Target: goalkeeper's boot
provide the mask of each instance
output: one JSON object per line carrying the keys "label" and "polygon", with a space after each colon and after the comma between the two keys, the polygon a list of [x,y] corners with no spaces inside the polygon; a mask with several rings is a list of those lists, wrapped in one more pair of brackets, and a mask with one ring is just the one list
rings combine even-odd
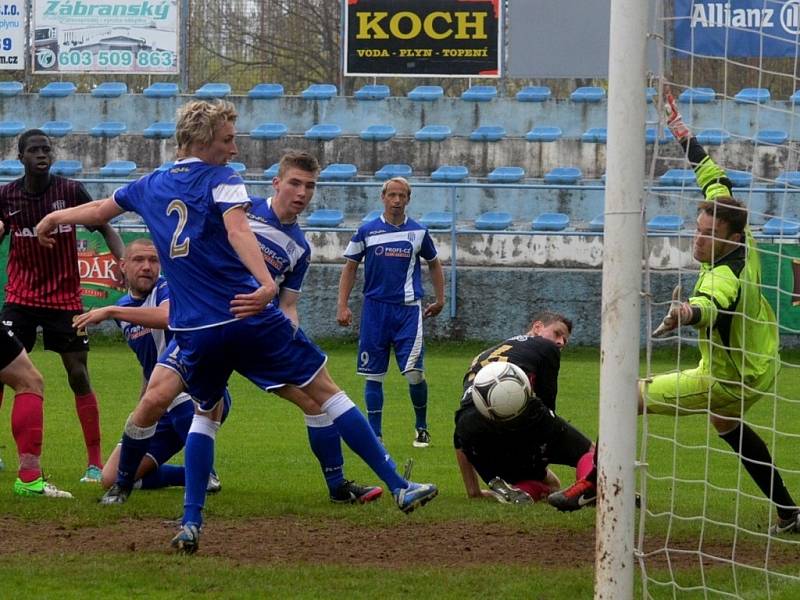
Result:
{"label": "goalkeeper's boot", "polygon": [[791,516],[784,518],[779,517],[777,523],[770,527],[769,532],[771,535],[775,535],[783,533],[800,533],[800,509],[797,509]]}
{"label": "goalkeeper's boot", "polygon": [[171,541],[171,546],[177,550],[177,552],[185,554],[193,554],[197,551],[199,547],[200,529],[198,525],[194,523],[185,523],[181,528],[177,535]]}
{"label": "goalkeeper's boot", "polygon": [[532,503],[533,499],[526,492],[515,487],[509,484],[500,477],[494,477],[488,484],[490,494],[500,503],[517,504],[525,504]]}
{"label": "goalkeeper's boot", "polygon": [[596,484],[586,479],[579,479],[572,485],[565,489],[553,493],[548,496],[548,503],[560,511],[573,511],[578,510],[584,507],[596,504],[597,490]]}

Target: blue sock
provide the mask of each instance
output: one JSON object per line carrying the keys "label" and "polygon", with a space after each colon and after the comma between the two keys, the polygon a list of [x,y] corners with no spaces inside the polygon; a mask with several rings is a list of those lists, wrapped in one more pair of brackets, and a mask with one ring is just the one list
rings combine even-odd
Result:
{"label": "blue sock", "polygon": [[185,487],[183,524],[189,523],[202,524],[202,510],[204,506],[209,475],[213,466],[215,437],[220,424],[204,416],[196,415],[188,435],[185,450]]}
{"label": "blue sock", "polygon": [[344,482],[343,467],[343,458],[341,446],[341,440],[338,430],[329,416],[323,413],[319,415],[305,415],[305,418],[310,446],[320,464],[328,489],[332,493]]}
{"label": "blue sock", "polygon": [[155,489],[172,486],[181,487],[185,486],[185,468],[181,465],[174,465],[167,464],[159,466],[156,470],[150,472],[141,479],[141,489]]}
{"label": "blue sock", "polygon": [[324,403],[322,408],[334,422],[342,438],[349,447],[365,461],[368,465],[386,484],[393,494],[396,490],[408,487],[408,482],[397,473],[395,464],[386,450],[376,437],[367,420],[344,392],[338,392]]}
{"label": "blue sock", "polygon": [[156,426],[142,428],[131,423],[130,419],[126,423],[122,438],[116,483],[125,489],[132,489],[134,483],[137,470],[149,447],[150,441],[155,432]]}
{"label": "blue sock", "polygon": [[424,380],[417,384],[409,384],[409,391],[413,408],[415,413],[416,422],[415,427],[418,429],[427,429],[427,422],[426,418],[427,414],[428,392],[427,382]]}
{"label": "blue sock", "polygon": [[382,437],[382,410],[384,402],[383,386],[381,381],[374,381],[368,379],[365,383],[365,403],[368,421],[376,436]]}

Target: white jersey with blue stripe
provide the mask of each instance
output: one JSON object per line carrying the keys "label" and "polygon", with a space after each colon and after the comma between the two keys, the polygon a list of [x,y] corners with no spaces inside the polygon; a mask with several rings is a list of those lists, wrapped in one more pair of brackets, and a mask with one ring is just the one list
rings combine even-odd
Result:
{"label": "white jersey with blue stripe", "polygon": [[[153,329],[121,320],[115,320],[120,328],[126,341],[135,354],[142,367],[145,379],[149,379],[161,353],[162,353],[171,337],[171,333],[165,330]],[[143,307],[154,308],[169,300],[169,292],[166,280],[159,278],[150,293],[145,298],[133,298],[129,292],[116,301],[116,305],[123,307]]]}
{"label": "white jersey with blue stripe", "polygon": [[267,268],[280,289],[287,289],[300,294],[302,288],[302,284],[310,263],[310,247],[301,228],[296,222],[289,224],[282,224],[271,207],[271,198],[267,199],[251,197],[252,204],[247,214],[252,229],[258,242]]}
{"label": "white jersey with blue stripe", "polygon": [[408,218],[399,227],[388,223],[381,216],[361,226],[351,239],[344,254],[345,258],[358,262],[365,261],[365,270],[364,297],[379,301],[397,304],[411,304],[420,299],[424,293],[421,280],[420,257],[429,262],[438,256],[432,239],[426,227]]}
{"label": "white jersey with blue stripe", "polygon": [[248,207],[249,199],[242,179],[229,167],[208,164],[195,158],[180,160],[169,170],[150,174],[115,191],[113,198],[122,209],[138,213],[147,225],[159,256],[163,272],[170,283],[171,295],[169,324],[171,330],[194,330],[223,324],[235,320],[230,310],[230,302],[235,295],[253,292],[260,286],[241,261],[229,242],[223,219],[224,213],[237,207]]}

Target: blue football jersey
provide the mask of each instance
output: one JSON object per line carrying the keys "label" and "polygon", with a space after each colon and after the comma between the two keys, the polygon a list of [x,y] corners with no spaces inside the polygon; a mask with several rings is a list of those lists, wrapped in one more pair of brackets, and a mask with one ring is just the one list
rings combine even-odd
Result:
{"label": "blue football jersey", "polygon": [[286,289],[299,293],[310,262],[310,247],[301,228],[296,222],[291,224],[282,224],[271,208],[271,198],[266,200],[253,197],[251,206],[248,212],[249,222],[261,249],[263,257],[270,273],[280,289]]}
{"label": "blue football jersey", "polygon": [[[165,348],[171,337],[170,332],[158,329],[153,329],[121,320],[116,320],[117,325],[121,328],[124,338],[137,357],[142,367],[145,379],[149,379],[160,354]],[[159,278],[150,294],[144,298],[134,298],[128,293],[117,300],[116,305],[123,307],[157,307],[169,299],[169,291],[166,280]]]}
{"label": "blue football jersey", "polygon": [[162,269],[171,287],[170,328],[174,330],[193,330],[230,322],[235,319],[230,310],[230,302],[236,294],[253,292],[260,286],[241,261],[229,242],[222,215],[233,207],[246,206],[250,203],[242,180],[230,167],[210,165],[192,157],[178,162],[170,170],[150,174],[115,191],[113,198],[122,209],[138,213],[147,225],[161,262]]}
{"label": "blue football jersey", "polygon": [[408,218],[401,226],[395,226],[386,222],[382,216],[361,226],[351,239],[344,254],[345,258],[358,262],[365,261],[365,270],[364,296],[379,301],[398,304],[409,304],[421,298],[424,294],[421,280],[420,265],[420,257],[429,262],[437,257],[435,246],[426,227]]}

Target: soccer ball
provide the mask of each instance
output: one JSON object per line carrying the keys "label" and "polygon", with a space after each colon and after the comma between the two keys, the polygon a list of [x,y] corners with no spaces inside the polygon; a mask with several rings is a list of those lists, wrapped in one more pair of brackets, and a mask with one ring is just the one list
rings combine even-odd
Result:
{"label": "soccer ball", "polygon": [[489,363],[478,372],[472,384],[472,400],[477,410],[488,419],[498,421],[509,420],[519,415],[525,408],[531,392],[530,382],[526,373],[514,363],[497,361]]}

